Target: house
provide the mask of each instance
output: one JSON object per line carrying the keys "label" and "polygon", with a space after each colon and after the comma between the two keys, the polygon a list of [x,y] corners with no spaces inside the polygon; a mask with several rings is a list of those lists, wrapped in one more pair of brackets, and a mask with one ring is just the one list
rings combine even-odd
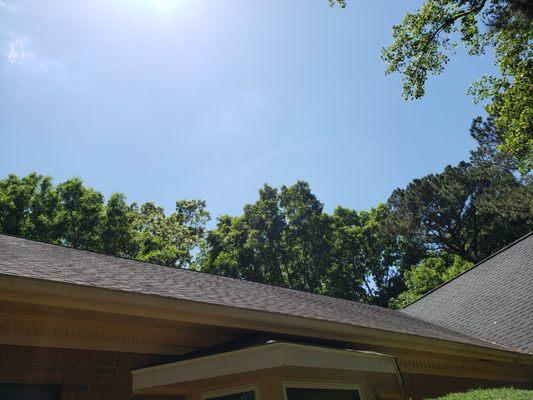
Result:
{"label": "house", "polygon": [[8,236],[0,234],[0,399],[96,399],[273,400],[326,400],[419,399],[472,388],[509,386],[533,388],[533,237],[531,233],[400,311],[234,279],[162,266]]}

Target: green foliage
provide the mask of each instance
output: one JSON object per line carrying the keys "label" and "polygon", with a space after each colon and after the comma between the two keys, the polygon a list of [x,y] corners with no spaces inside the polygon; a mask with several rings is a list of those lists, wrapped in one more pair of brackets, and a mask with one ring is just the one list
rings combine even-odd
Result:
{"label": "green foliage", "polygon": [[342,8],[345,8],[346,6],[346,0],[328,0],[329,5],[332,6],[338,5],[339,6]]}
{"label": "green foliage", "polygon": [[282,186],[279,198],[281,209],[285,218],[286,224],[283,234],[283,242],[286,252],[285,269],[290,287],[315,292],[320,292],[324,284],[324,278],[329,265],[330,240],[331,232],[329,224],[329,216],[323,212],[323,206],[312,193],[308,184],[301,181],[290,187]]}
{"label": "green foliage", "polygon": [[58,185],[57,190],[61,203],[59,211],[60,216],[58,229],[61,233],[61,239],[71,246],[75,248],[98,251],[102,250],[101,232],[104,209],[104,199],[102,194],[90,188],[85,188],[80,178],[74,178]]}
{"label": "green foliage", "polygon": [[509,153],[520,162],[520,169],[525,175],[533,166],[533,7],[531,2],[520,0],[427,0],[418,11],[406,15],[401,23],[393,27],[393,43],[382,51],[382,58],[387,64],[387,73],[400,72],[403,80],[403,96],[408,99],[421,98],[425,93],[425,84],[429,75],[441,74],[460,41],[471,55],[482,55],[487,47],[491,46],[495,53],[495,60],[500,72],[499,76],[486,76],[471,86],[470,93],[475,96],[475,100],[485,102],[487,111],[500,131],[499,149]]}
{"label": "green foliage", "polygon": [[478,262],[506,244],[530,231],[533,227],[533,193],[531,185],[517,179],[513,173],[502,166],[491,162],[462,162],[455,166],[448,166],[442,173],[429,175],[415,180],[404,189],[396,189],[388,200],[393,210],[395,231],[402,236],[412,238],[428,251],[442,251],[459,256],[467,261]]}
{"label": "green foliage", "polygon": [[390,296],[398,294],[402,288],[396,264],[399,259],[396,249],[396,239],[385,231],[385,221],[389,216],[389,209],[384,204],[367,212],[358,212],[340,207],[331,215],[323,212],[323,206],[312,193],[307,182],[299,182],[289,187],[284,186],[279,190],[266,185],[259,191],[259,198],[255,203],[246,205],[240,217],[222,216],[218,221],[216,229],[209,233],[198,267],[203,271],[345,298],[385,305]]}
{"label": "green foliage", "polygon": [[419,298],[419,297],[443,283],[451,279],[470,268],[475,264],[463,260],[460,256],[444,253],[440,254],[433,254],[404,273],[404,277],[407,290],[400,294],[397,298],[390,303],[393,308],[403,307]]}
{"label": "green foliage", "polygon": [[139,218],[137,206],[134,204],[131,205],[127,204],[125,195],[121,193],[114,193],[109,198],[106,205],[102,222],[101,238],[102,242],[102,249],[104,253],[114,255],[126,257],[134,257],[139,254],[140,247],[137,228],[136,228]]}
{"label": "green foliage", "polygon": [[473,120],[470,130],[471,137],[476,140],[478,144],[477,148],[471,152],[471,161],[476,164],[491,163],[496,164],[509,171],[513,172],[518,169],[518,165],[514,157],[511,156],[507,153],[499,151],[498,146],[502,139],[501,131],[497,129],[492,118],[488,117],[485,121],[480,117],[478,117]]}
{"label": "green foliage", "polygon": [[176,202],[175,212],[167,216],[162,208],[150,203],[146,203],[140,206],[134,203],[128,204],[123,193],[112,194],[106,203],[102,194],[90,188],[85,187],[81,179],[74,178],[54,186],[50,177],[33,173],[21,179],[13,174],[0,181],[0,232],[58,244],[120,256],[128,257],[173,266],[189,266],[193,260],[193,253],[205,236],[205,225],[209,218],[204,201],[194,200],[181,200]]}
{"label": "green foliage", "polygon": [[202,252],[200,267],[203,271],[260,282],[270,283],[282,286],[288,286],[289,274],[284,268],[286,256],[284,246],[284,234],[286,227],[286,221],[281,209],[278,191],[266,184],[259,192],[260,199],[255,203],[245,206],[241,217],[222,216],[218,219],[217,228],[208,234],[206,244]]}
{"label": "green foliage", "polygon": [[143,204],[140,208],[136,229],[139,233],[138,237],[140,248],[140,253],[137,258],[144,261],[154,262],[168,265],[189,266],[192,261],[192,250],[198,246],[205,236],[205,225],[209,219],[209,215],[205,208],[205,202],[198,200],[182,200],[176,202],[176,210],[170,216],[166,216],[163,208],[157,206],[151,202]]}
{"label": "green foliage", "polygon": [[389,299],[397,295],[404,288],[400,273],[405,253],[393,232],[389,228],[389,220],[391,216],[391,211],[388,205],[381,204],[368,211],[355,211],[340,207],[336,208],[331,218],[333,235],[331,254],[332,258],[328,276],[328,284],[325,293],[333,296],[382,305],[386,305]]}
{"label": "green foliage", "polygon": [[533,390],[527,390],[508,388],[500,388],[498,389],[480,389],[462,393],[454,393],[433,400],[529,400],[533,398]]}
{"label": "green foliage", "polygon": [[59,239],[58,223],[59,219],[59,196],[51,182],[51,178],[41,176],[33,173],[21,179],[15,175],[11,175],[0,181],[0,221],[1,231],[38,240],[48,239],[52,242],[57,243]]}
{"label": "green foliage", "polygon": [[302,181],[290,187],[282,187],[280,191],[267,185],[259,191],[259,198],[257,203],[245,205],[242,217],[223,216],[219,218],[216,229],[209,233],[201,264],[201,270],[229,276],[316,292],[321,290],[323,283],[322,278],[327,267],[327,254],[329,249],[327,216],[323,212],[323,206],[311,192],[309,186]]}

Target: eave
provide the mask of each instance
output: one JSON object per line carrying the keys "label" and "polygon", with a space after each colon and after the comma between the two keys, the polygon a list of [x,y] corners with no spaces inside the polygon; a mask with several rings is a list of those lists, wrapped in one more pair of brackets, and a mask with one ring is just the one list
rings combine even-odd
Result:
{"label": "eave", "polygon": [[171,321],[260,332],[268,332],[341,341],[360,344],[372,348],[388,348],[470,358],[521,364],[533,365],[533,355],[420,336],[344,324],[327,321],[234,307],[114,290],[8,275],[0,275],[0,300],[26,304],[36,304],[54,307],[66,307],[70,309],[90,311]]}

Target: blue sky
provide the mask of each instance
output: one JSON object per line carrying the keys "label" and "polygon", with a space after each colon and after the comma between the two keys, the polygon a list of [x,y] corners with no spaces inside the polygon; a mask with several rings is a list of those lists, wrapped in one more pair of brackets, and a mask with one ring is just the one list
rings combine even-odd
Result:
{"label": "blue sky", "polygon": [[474,143],[467,134],[471,119],[483,111],[465,93],[470,83],[490,68],[491,60],[458,54],[443,75],[430,81],[425,99],[408,103],[400,97],[401,87],[398,76],[384,76],[385,67],[380,58],[380,49],[390,42],[391,28],[408,11],[419,7],[420,1],[352,0],[346,10],[328,8],[326,0],[90,0],[0,0],[0,177],[12,172],[23,175],[33,171],[51,175],[58,182],[76,175],[106,195],[116,191],[124,192],[132,202],[156,201],[170,211],[176,198],[205,198],[212,216],[240,213],[243,205],[256,199],[258,189],[265,181],[273,185],[290,184],[299,179],[307,180],[328,211],[339,205],[362,210],[387,199],[392,190],[412,180],[467,158]]}

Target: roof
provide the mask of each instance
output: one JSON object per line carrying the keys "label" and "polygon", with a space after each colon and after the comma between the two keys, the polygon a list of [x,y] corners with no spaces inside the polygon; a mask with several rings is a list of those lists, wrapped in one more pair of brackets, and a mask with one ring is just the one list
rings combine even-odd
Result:
{"label": "roof", "polygon": [[435,324],[514,349],[521,352],[533,353],[533,231],[460,275],[428,293],[402,310],[404,314],[414,316]]}
{"label": "roof", "polygon": [[91,287],[184,300],[290,316],[338,323],[353,326],[419,336],[502,350],[511,349],[441,327],[404,313],[376,306],[236,279],[159,265],[85,251],[4,235],[0,235],[0,275],[7,275]]}

